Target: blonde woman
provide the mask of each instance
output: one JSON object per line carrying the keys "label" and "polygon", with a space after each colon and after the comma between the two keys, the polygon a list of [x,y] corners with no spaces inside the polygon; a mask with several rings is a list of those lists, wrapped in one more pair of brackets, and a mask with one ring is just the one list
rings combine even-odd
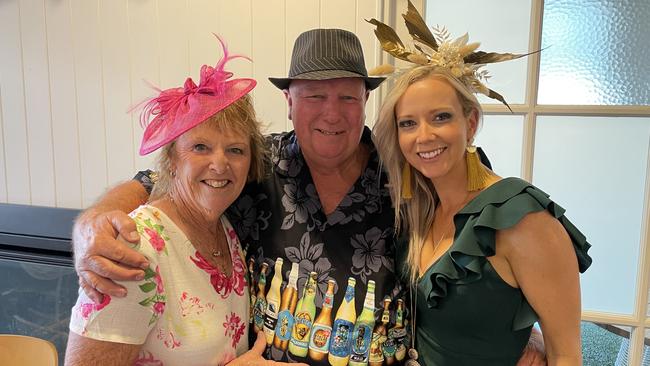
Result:
{"label": "blonde woman", "polygon": [[[564,216],[564,210],[539,189],[520,178],[502,178],[480,163],[473,143],[482,117],[482,109],[473,93],[490,90],[480,84],[477,68],[464,60],[480,60],[481,54],[472,54],[478,45],[466,45],[466,38],[452,42],[440,37],[435,43],[429,42],[430,55],[422,51],[419,65],[403,73],[387,96],[373,131],[375,142],[389,177],[391,196],[395,203],[396,225],[403,235],[396,267],[401,269],[412,285],[416,353],[410,354],[424,365],[515,365],[528,341],[534,322],[539,321],[544,337],[549,365],[581,365],[579,271],[584,271],[591,263],[585,238]],[[419,39],[427,39],[428,34],[419,34]],[[418,59],[402,55],[406,59]]]}

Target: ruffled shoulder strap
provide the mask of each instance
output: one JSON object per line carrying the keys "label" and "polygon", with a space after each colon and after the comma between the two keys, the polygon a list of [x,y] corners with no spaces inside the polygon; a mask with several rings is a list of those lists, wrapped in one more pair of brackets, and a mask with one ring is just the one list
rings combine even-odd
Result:
{"label": "ruffled shoulder strap", "polygon": [[[420,285],[427,290],[427,303],[430,308],[435,308],[446,295],[449,284],[468,284],[482,279],[482,271],[487,257],[495,255],[496,250],[495,231],[506,229],[515,225],[527,214],[546,210],[561,223],[571,238],[578,261],[580,272],[584,272],[590,265],[592,261],[587,252],[591,245],[587,242],[585,237],[564,215],[565,210],[550,199],[548,195],[536,187],[519,178],[505,178],[486,189],[454,216],[456,231],[453,245],[422,277]],[[522,309],[518,316],[531,319],[525,313],[533,309]]]}

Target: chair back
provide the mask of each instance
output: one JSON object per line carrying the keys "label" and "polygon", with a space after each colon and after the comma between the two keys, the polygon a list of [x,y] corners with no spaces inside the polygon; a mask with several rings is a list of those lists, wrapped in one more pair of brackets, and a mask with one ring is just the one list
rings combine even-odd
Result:
{"label": "chair back", "polygon": [[29,336],[6,334],[0,334],[0,365],[13,366],[58,366],[58,357],[56,348],[52,343],[46,340]]}

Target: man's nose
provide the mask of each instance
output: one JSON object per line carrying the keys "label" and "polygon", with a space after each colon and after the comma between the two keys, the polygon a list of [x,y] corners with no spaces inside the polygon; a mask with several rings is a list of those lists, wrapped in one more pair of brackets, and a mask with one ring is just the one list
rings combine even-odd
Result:
{"label": "man's nose", "polygon": [[329,123],[336,123],[340,120],[341,116],[341,102],[336,98],[328,98],[323,105],[323,112],[324,120]]}

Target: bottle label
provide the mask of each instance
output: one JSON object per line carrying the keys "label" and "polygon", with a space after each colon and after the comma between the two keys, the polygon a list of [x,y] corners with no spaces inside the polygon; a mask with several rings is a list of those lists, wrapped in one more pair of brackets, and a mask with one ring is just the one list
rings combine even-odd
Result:
{"label": "bottle label", "polygon": [[359,362],[367,362],[369,349],[372,337],[372,328],[366,323],[358,323],[354,330],[352,337],[351,358],[349,360]]}
{"label": "bottle label", "polygon": [[300,312],[296,314],[294,321],[294,325],[291,336],[291,343],[302,348],[308,348],[309,342],[309,336],[312,325],[312,320],[310,314],[307,312]]}
{"label": "bottle label", "polygon": [[287,341],[291,338],[291,333],[294,323],[294,318],[289,310],[284,310],[279,313],[276,326],[275,333],[278,338],[282,341]]}
{"label": "bottle label", "polygon": [[350,341],[354,326],[352,322],[342,319],[336,319],[333,325],[333,333],[331,337],[330,348],[329,353],[335,356],[342,357],[347,357],[350,353]]}
{"label": "bottle label", "polygon": [[264,320],[264,328],[269,331],[274,332],[278,318],[278,302],[268,302]]}
{"label": "bottle label", "polygon": [[393,328],[389,330],[388,336],[396,341],[396,343],[401,343],[401,342],[406,336],[406,328]]}
{"label": "bottle label", "polygon": [[378,332],[373,332],[371,344],[369,354],[369,362],[376,363],[384,361],[384,356],[382,350],[382,346],[386,341],[387,338],[385,334],[377,333]]}
{"label": "bottle label", "polygon": [[390,337],[381,345],[381,350],[385,358],[389,358],[394,356],[396,351],[396,343],[394,339]]}
{"label": "bottle label", "polygon": [[266,302],[264,299],[258,298],[255,305],[254,312],[254,317],[255,325],[261,330],[264,324],[264,318],[265,318],[264,314],[266,306]]}
{"label": "bottle label", "polygon": [[332,329],[330,326],[319,324],[314,325],[311,333],[309,345],[309,349],[322,353],[327,353],[329,349],[329,346]]}

